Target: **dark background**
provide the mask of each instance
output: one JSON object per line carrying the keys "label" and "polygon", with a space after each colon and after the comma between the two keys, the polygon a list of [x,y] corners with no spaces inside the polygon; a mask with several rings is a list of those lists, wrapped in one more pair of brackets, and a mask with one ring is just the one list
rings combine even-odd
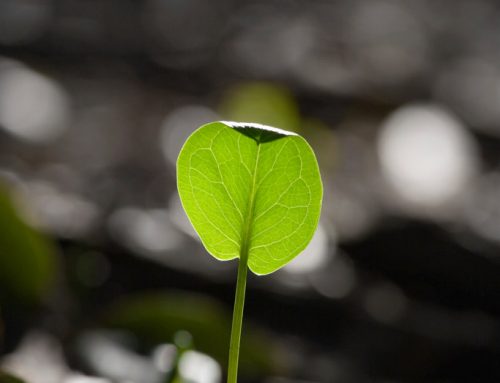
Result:
{"label": "dark background", "polygon": [[493,0],[392,1],[386,0],[323,1],[149,0],[0,0],[0,367],[33,383],[181,382],[214,383],[224,380],[237,263],[219,263],[205,252],[182,212],[175,185],[175,160],[185,138],[202,123],[222,119],[265,123],[301,133],[317,151],[325,192],[320,227],[309,248],[285,268],[268,277],[249,276],[240,382],[299,383],[499,382],[500,373],[500,6]]}

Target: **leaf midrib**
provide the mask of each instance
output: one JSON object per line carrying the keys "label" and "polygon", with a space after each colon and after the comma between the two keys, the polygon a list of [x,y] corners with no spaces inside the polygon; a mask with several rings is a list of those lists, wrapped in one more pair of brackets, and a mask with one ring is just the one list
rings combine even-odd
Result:
{"label": "leaf midrib", "polygon": [[248,209],[246,218],[243,226],[242,235],[242,243],[240,251],[240,261],[247,263],[248,260],[249,250],[253,220],[255,207],[255,201],[257,174],[258,167],[260,155],[261,143],[256,139],[257,144],[257,148],[256,157],[254,168],[252,176],[252,186],[249,194]]}

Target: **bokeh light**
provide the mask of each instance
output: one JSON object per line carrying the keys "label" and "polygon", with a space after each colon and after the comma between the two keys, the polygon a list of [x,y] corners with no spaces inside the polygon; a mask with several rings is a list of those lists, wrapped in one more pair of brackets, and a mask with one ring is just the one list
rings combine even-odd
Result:
{"label": "bokeh light", "polygon": [[449,202],[460,193],[471,179],[476,169],[477,154],[475,144],[473,139],[456,117],[435,106],[408,105],[392,113],[384,123],[378,142],[378,148],[382,169],[389,182],[401,198],[418,207],[435,208]]}
{"label": "bokeh light", "polygon": [[19,63],[3,59],[0,63],[0,126],[18,138],[37,143],[47,142],[59,137],[67,127],[70,111],[68,97],[59,84],[45,76]]}
{"label": "bokeh light", "polygon": [[220,367],[216,361],[208,356],[198,352],[192,351],[188,351],[181,357],[179,368],[181,376],[188,381],[198,383],[215,383],[220,382],[222,375]]}

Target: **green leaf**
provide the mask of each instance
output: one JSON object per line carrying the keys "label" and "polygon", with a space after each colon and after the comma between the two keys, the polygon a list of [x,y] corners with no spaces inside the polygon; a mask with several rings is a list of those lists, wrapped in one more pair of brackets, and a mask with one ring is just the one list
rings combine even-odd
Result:
{"label": "green leaf", "polygon": [[0,383],[24,383],[24,381],[12,375],[7,373],[0,370]]}
{"label": "green leaf", "polygon": [[10,195],[0,186],[0,302],[7,301],[34,303],[42,301],[54,286],[57,270],[56,251],[52,242],[22,220],[11,200]]}
{"label": "green leaf", "polygon": [[264,125],[228,122],[214,122],[201,127],[190,136],[182,149],[177,162],[177,178],[179,194],[184,208],[191,222],[209,253],[219,260],[232,260],[247,252],[249,269],[259,275],[269,274],[284,266],[303,250],[311,240],[318,223],[322,200],[322,185],[318,165],[312,149],[303,138],[296,134]]}

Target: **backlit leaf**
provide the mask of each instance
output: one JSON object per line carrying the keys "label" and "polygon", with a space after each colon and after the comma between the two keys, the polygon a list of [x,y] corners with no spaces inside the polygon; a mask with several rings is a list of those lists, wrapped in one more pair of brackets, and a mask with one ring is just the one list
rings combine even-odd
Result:
{"label": "backlit leaf", "polygon": [[191,222],[209,253],[221,260],[229,260],[239,257],[243,252],[248,251],[248,266],[255,273],[260,275],[272,273],[286,264],[303,250],[310,241],[317,227],[322,201],[322,184],[316,159],[312,150],[305,140],[297,134],[257,124],[225,122],[214,122],[201,127],[189,137],[180,153],[177,164],[177,179],[179,192],[183,206]]}

